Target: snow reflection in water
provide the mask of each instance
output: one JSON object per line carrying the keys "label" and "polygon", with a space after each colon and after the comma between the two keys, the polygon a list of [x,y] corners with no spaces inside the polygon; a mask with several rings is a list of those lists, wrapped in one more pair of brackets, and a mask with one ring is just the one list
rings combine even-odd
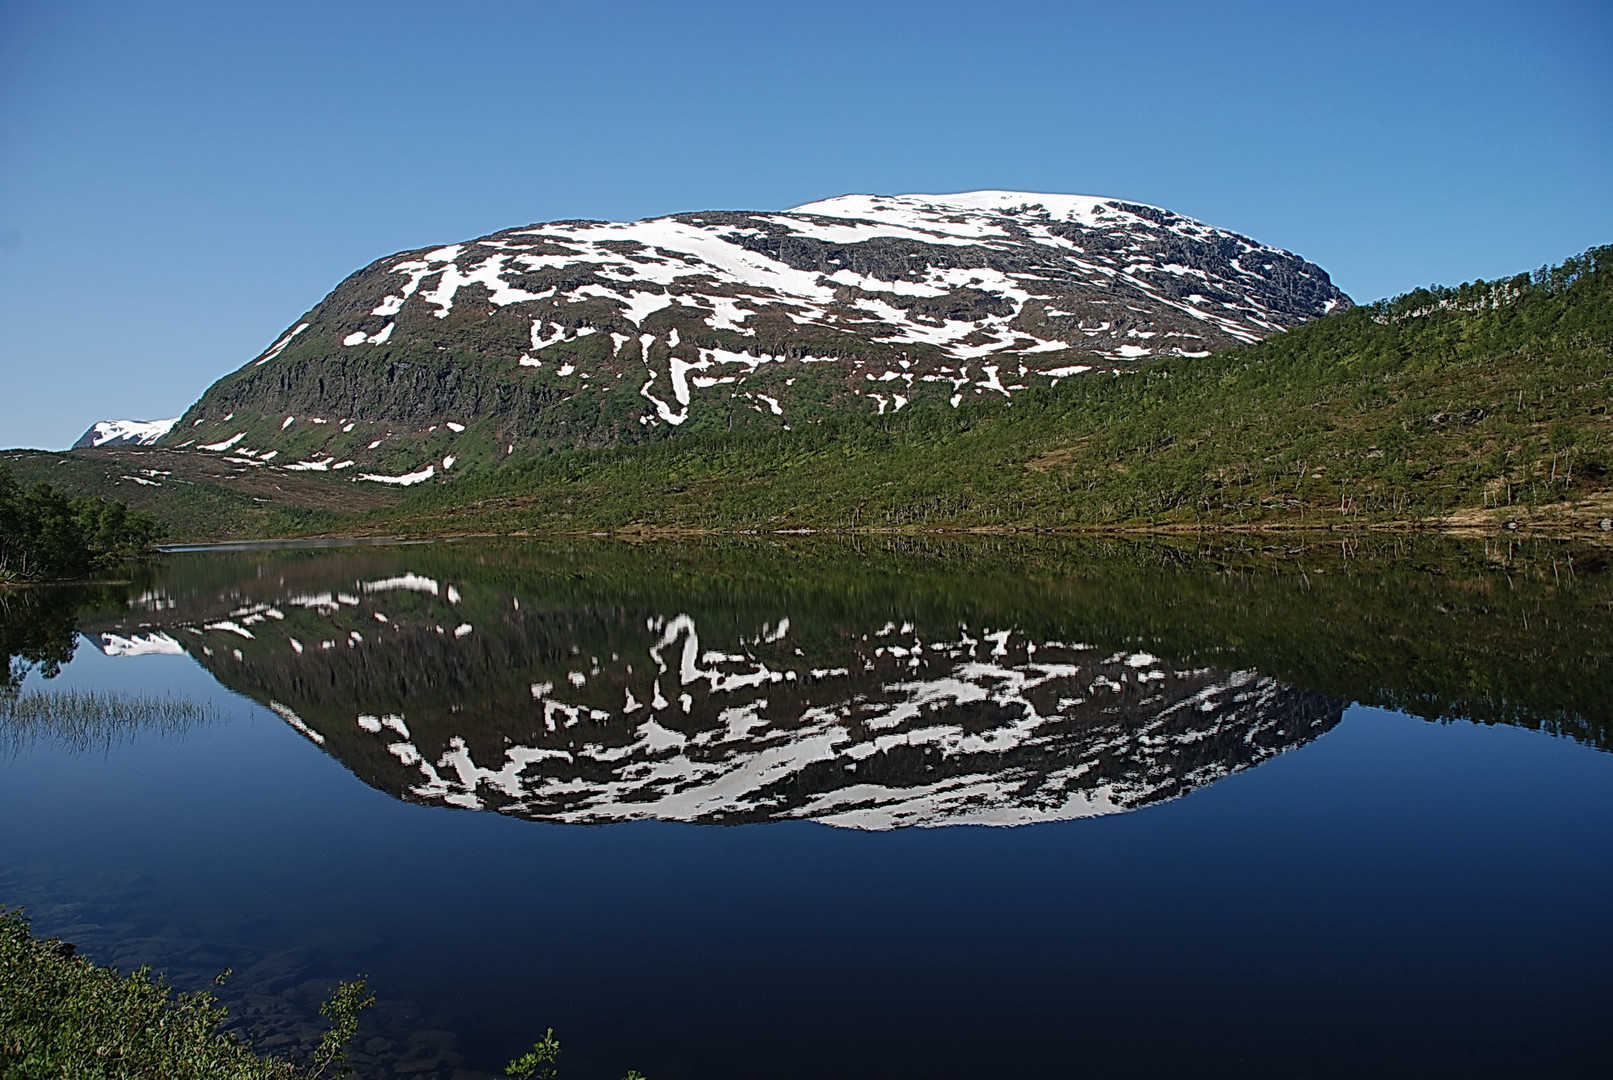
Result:
{"label": "snow reflection in water", "polygon": [[259,700],[369,783],[405,799],[558,822],[597,823],[641,819],[728,823],[804,818],[860,830],[957,824],[1013,825],[1120,812],[1175,797],[1315,738],[1339,722],[1342,703],[1250,672],[1176,666],[1146,651],[1107,651],[1079,642],[1037,639],[1011,626],[824,623],[783,611],[762,620],[578,606],[560,609],[501,589],[443,582],[408,569],[383,578],[323,582],[318,591],[268,578],[239,584],[222,594],[142,598],[123,620],[97,628],[94,638],[108,654],[129,654],[128,642],[176,642],[229,686]]}

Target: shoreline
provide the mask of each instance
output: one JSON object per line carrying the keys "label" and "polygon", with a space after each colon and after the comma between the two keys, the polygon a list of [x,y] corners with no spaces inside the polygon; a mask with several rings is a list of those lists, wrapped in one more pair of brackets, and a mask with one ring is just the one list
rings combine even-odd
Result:
{"label": "shoreline", "polygon": [[650,540],[759,537],[773,538],[886,536],[941,537],[1004,536],[1054,538],[1123,537],[1306,536],[1341,538],[1366,534],[1442,535],[1470,539],[1543,539],[1613,542],[1613,530],[1601,524],[1511,523],[1501,526],[1434,521],[1430,522],[1390,522],[1324,526],[1284,523],[1257,523],[1233,525],[1189,525],[1183,524],[1043,527],[1029,526],[890,527],[787,527],[775,529],[630,526],[608,529],[468,531],[421,535],[385,535],[324,534],[312,536],[203,541],[158,546],[158,555],[213,551],[240,551],[309,548],[418,545],[465,540],[510,539],[569,539]]}

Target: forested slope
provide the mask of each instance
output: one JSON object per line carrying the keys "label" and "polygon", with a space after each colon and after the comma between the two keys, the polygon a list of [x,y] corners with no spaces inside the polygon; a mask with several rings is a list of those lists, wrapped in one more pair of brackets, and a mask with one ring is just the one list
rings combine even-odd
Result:
{"label": "forested slope", "polygon": [[413,532],[833,528],[1048,528],[1122,526],[1361,526],[1390,523],[1498,526],[1510,522],[1594,525],[1613,513],[1613,247],[1601,247],[1554,267],[1502,281],[1421,290],[1392,300],[1343,311],[1259,342],[1203,358],[1169,358],[1134,374],[1075,378],[1001,402],[907,409],[895,415],[834,417],[789,431],[697,432],[646,447],[556,453],[527,464],[473,472],[369,517],[365,530]]}

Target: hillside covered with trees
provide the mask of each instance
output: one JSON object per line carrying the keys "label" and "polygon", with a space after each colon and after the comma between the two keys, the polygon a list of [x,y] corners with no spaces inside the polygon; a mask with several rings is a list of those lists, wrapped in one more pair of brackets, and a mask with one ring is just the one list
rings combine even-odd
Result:
{"label": "hillside covered with trees", "polygon": [[836,417],[788,431],[692,431],[650,446],[554,454],[424,490],[364,522],[369,531],[432,532],[830,528],[1330,527],[1393,524],[1499,526],[1512,522],[1596,525],[1613,514],[1613,249],[1600,247],[1553,267],[1505,280],[1426,290],[1333,314],[1266,340],[1206,357],[1162,360],[1135,373],[1077,378],[1003,402],[909,408],[893,415]]}

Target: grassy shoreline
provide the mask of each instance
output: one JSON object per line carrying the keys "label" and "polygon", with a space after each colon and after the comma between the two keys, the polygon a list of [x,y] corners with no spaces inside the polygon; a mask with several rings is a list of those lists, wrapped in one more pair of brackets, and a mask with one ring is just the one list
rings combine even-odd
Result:
{"label": "grassy shoreline", "polygon": [[[930,536],[1149,537],[1276,535],[1348,536],[1363,533],[1437,534],[1464,537],[1533,537],[1590,540],[1607,537],[1613,543],[1613,530],[1601,524],[1601,505],[1570,520],[1533,520],[1525,515],[1504,515],[1493,522],[1458,518],[1399,521],[1361,522],[1321,525],[1310,522],[1267,521],[1240,524],[1186,523],[1042,526],[1024,525],[926,526],[719,527],[630,525],[611,528],[539,528],[502,531],[486,530],[399,533],[350,531],[263,538],[249,542],[260,545],[338,543],[358,541],[410,543],[478,539],[559,539],[588,537],[630,540],[716,537],[869,536]],[[163,552],[238,546],[242,541],[226,540],[164,547]]]}

